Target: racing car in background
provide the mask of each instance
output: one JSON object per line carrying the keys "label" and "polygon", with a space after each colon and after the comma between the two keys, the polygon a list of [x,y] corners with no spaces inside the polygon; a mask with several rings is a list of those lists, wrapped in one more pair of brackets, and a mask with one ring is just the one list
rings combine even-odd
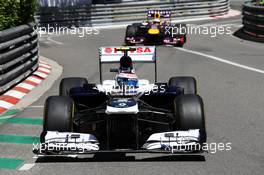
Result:
{"label": "racing car in background", "polygon": [[[206,142],[206,133],[203,102],[201,97],[197,94],[195,77],[171,77],[168,82],[157,83],[157,67],[156,50],[155,46],[136,46],[132,48],[106,47],[100,47],[100,57],[99,61],[100,69],[100,83],[96,84],[88,83],[86,78],[75,77],[65,78],[61,80],[58,96],[51,96],[46,99],[44,110],[44,114],[43,131],[41,135],[41,148],[34,152],[40,156],[55,155],[66,155],[93,154],[99,152],[151,153],[175,153],[182,152],[186,153],[203,152],[199,146]],[[134,63],[155,63],[155,82],[151,83],[145,79],[139,79],[135,72]],[[107,63],[119,63],[118,67],[111,68],[110,71],[116,74],[114,79],[106,80],[102,80],[102,65]]]}
{"label": "racing car in background", "polygon": [[133,23],[132,25],[128,25],[126,29],[125,42],[125,44],[129,46],[134,45],[140,44],[149,45],[170,45],[182,47],[186,41],[186,38],[187,28],[185,24],[173,24],[171,21],[171,12],[169,11],[152,10],[147,12],[147,21],[142,23]]}

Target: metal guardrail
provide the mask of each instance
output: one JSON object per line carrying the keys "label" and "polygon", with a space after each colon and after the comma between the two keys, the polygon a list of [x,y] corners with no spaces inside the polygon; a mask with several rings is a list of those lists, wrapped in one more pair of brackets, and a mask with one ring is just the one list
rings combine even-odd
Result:
{"label": "metal guardrail", "polygon": [[[90,5],[92,4],[93,0],[37,0],[38,2],[39,7],[57,7],[61,8],[69,6],[83,6]],[[94,0],[94,1],[98,1],[99,0]]]}
{"label": "metal guardrail", "polygon": [[182,19],[186,17],[207,16],[217,16],[225,14],[229,11],[229,0],[164,0],[162,1],[145,1],[134,3],[133,2],[112,4],[101,4],[84,7],[70,6],[64,8],[52,7],[44,7],[40,8],[37,18],[41,26],[59,26],[71,27],[72,26],[91,26],[106,25],[110,25],[114,23],[124,23],[140,21],[146,19],[146,14],[147,10],[157,9],[162,10],[171,10],[173,18]]}
{"label": "metal guardrail", "polygon": [[2,93],[25,78],[37,69],[38,65],[38,36],[34,29],[36,26],[32,23],[27,25],[23,25],[5,30],[0,32],[0,94]]}
{"label": "metal guardrail", "polygon": [[248,1],[243,4],[243,25],[244,25],[242,30],[253,38],[253,40],[264,42],[264,6],[257,5],[256,3],[251,1]]}

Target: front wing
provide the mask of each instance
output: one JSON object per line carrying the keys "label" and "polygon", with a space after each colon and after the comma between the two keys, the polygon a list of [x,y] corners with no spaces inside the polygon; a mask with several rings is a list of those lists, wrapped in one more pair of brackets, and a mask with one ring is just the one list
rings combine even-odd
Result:
{"label": "front wing", "polygon": [[63,132],[49,131],[45,133],[45,136],[43,136],[41,144],[34,148],[33,152],[38,156],[55,155],[55,156],[60,155],[65,156],[85,154],[94,154],[100,152],[112,152],[135,153],[169,153],[173,154],[186,153],[202,153],[201,147],[200,130],[195,128],[194,130],[180,131],[175,131],[159,133],[155,133],[151,135],[141,149],[135,150],[130,149],[114,150],[100,150],[100,144],[96,138],[96,137],[90,134],[76,133]]}

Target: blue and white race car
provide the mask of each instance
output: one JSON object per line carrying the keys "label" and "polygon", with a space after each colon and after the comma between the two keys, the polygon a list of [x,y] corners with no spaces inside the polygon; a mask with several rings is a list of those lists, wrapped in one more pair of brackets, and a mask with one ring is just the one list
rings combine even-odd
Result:
{"label": "blue and white race car", "polygon": [[[86,78],[73,77],[61,79],[60,88],[60,95],[48,97],[45,103],[44,116],[43,131],[41,135],[41,147],[34,151],[38,156],[53,156],[62,155],[69,156],[83,154],[92,154],[100,152],[151,153],[177,153],[182,152],[187,153],[202,152],[201,145],[206,142],[206,133],[203,102],[201,97],[197,95],[196,86],[196,80],[192,77],[171,77],[168,82],[157,83],[157,69],[156,48],[153,46],[144,46],[140,47],[127,48],[117,47],[104,47],[100,48],[100,83],[96,84],[88,83]],[[154,63],[155,67],[155,82],[151,83],[145,79],[140,79],[135,72],[134,62],[147,63]],[[102,64],[107,64],[109,63],[119,63],[118,67],[109,69],[117,75],[113,79],[107,80],[102,80]]]}

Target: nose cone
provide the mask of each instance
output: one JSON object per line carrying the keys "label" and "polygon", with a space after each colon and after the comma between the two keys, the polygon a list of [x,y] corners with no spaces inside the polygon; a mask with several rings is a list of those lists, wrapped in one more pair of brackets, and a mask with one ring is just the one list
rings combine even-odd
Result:
{"label": "nose cone", "polygon": [[148,30],[149,35],[150,34],[155,35],[160,33],[159,29],[152,29],[154,28]]}

